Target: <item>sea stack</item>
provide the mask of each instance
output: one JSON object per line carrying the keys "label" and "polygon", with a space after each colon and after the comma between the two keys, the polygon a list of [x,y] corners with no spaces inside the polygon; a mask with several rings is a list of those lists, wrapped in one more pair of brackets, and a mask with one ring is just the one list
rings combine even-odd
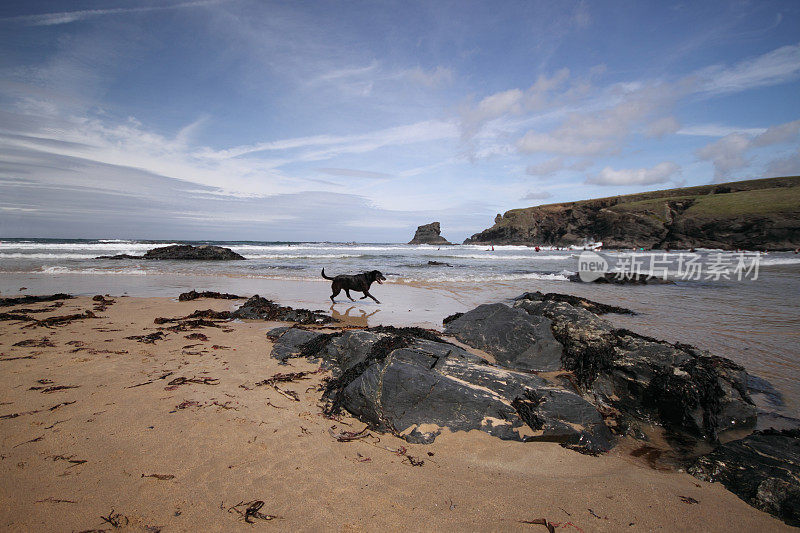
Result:
{"label": "sea stack", "polygon": [[419,226],[412,240],[407,244],[420,244],[443,245],[451,245],[451,243],[440,235],[440,222],[433,222],[429,224]]}

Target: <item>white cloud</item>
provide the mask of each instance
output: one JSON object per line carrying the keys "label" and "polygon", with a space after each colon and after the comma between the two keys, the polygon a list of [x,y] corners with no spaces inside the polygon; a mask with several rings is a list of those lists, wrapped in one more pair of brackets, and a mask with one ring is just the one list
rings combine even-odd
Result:
{"label": "white cloud", "polygon": [[698,159],[710,161],[713,163],[715,171],[715,181],[719,181],[728,177],[732,171],[745,167],[749,164],[749,160],[745,156],[745,152],[751,147],[751,138],[741,133],[732,133],[697,150],[696,153]]}
{"label": "white cloud", "polygon": [[661,162],[652,168],[625,169],[615,170],[610,167],[606,167],[600,171],[598,175],[590,177],[586,180],[586,183],[601,185],[618,186],[641,185],[649,185],[668,182],[672,179],[674,175],[680,172],[681,168],[673,162]]}
{"label": "white cloud", "polygon": [[800,148],[793,153],[786,157],[776,159],[769,163],[767,167],[767,170],[770,176],[785,176],[800,175]]}
{"label": "white cloud", "polygon": [[562,170],[564,167],[564,160],[560,157],[555,157],[535,165],[529,165],[526,169],[527,174],[535,176],[546,176]]}
{"label": "white cloud", "polygon": [[740,133],[748,135],[758,135],[765,132],[766,128],[743,128],[718,124],[698,124],[700,125],[687,126],[681,127],[676,133],[679,135],[717,137],[722,137],[734,133]]}
{"label": "white cloud", "polygon": [[522,201],[528,201],[541,200],[546,199],[552,197],[552,193],[545,191],[531,191],[526,194],[519,199]]}
{"label": "white cloud", "polygon": [[[731,133],[699,149],[695,153],[698,159],[713,162],[715,174],[714,181],[722,181],[728,179],[734,171],[744,168],[751,163],[746,154],[755,148],[790,142],[796,139],[800,130],[800,120],[797,120],[773,126],[756,135],[749,135],[739,132]],[[780,164],[776,163],[777,168],[782,168]]]}
{"label": "white cloud", "polygon": [[796,139],[800,130],[800,120],[793,121],[770,127],[765,131],[757,136],[753,140],[753,145],[759,147],[788,142]]}

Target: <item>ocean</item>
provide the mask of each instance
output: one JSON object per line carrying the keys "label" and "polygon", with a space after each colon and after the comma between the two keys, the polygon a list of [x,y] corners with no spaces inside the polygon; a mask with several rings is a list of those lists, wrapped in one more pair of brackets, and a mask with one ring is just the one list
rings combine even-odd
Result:
{"label": "ocean", "polygon": [[[573,294],[635,310],[636,316],[609,316],[616,325],[672,342],[686,342],[741,363],[752,373],[770,380],[785,397],[784,414],[798,416],[800,405],[800,255],[789,252],[749,254],[711,250],[600,252],[610,269],[623,272],[636,266],[639,272],[666,275],[674,284],[640,286],[576,283],[568,279],[578,271],[581,250],[534,249],[530,247],[470,245],[440,246],[370,243],[199,241],[0,239],[0,291],[3,295],[63,292],[88,295],[97,294],[174,297],[188,289],[228,291],[248,295],[257,293],[288,305],[322,309],[336,315],[369,317],[370,325],[379,323],[441,327],[441,319],[455,311],[464,311],[482,303],[508,300],[526,291],[556,292]],[[156,246],[183,243],[228,246],[248,260],[218,262],[118,260],[96,259],[99,255],[140,254]],[[386,275],[387,283],[370,291],[384,303],[342,301],[332,307],[326,281],[319,276],[323,266],[329,275],[378,269]]]}

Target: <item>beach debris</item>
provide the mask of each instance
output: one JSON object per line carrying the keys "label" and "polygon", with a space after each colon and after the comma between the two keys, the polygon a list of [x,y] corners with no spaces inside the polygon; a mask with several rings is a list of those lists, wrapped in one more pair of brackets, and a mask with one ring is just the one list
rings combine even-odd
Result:
{"label": "beach debris", "polygon": [[54,455],[49,457],[54,461],[65,461],[73,464],[69,468],[82,464],[87,463],[89,460],[73,459],[74,455],[70,456],[58,455]]}
{"label": "beach debris", "polygon": [[62,402],[53,406],[49,408],[48,407],[48,411],[54,411],[64,406],[70,405],[76,403],[76,401],[70,401],[68,402]]}
{"label": "beach debris", "polygon": [[24,314],[16,313],[7,313],[3,312],[5,313],[0,313],[0,321],[26,321],[28,322],[33,321],[37,320]]}
{"label": "beach debris", "polygon": [[213,327],[218,328],[220,327],[219,323],[208,320],[202,319],[195,319],[193,320],[188,320],[182,321],[175,325],[165,328],[170,331],[177,332],[186,331],[190,329],[196,329],[206,327]]}
{"label": "beach debris", "polygon": [[269,521],[276,519],[282,519],[283,517],[277,515],[265,514],[260,511],[266,503],[261,500],[254,500],[249,502],[240,502],[237,504],[228,508],[228,512],[231,513],[235,512],[246,522],[251,524],[255,523],[253,519]]}
{"label": "beach debris", "polygon": [[[207,341],[209,340],[207,336],[206,335],[201,333],[196,332],[185,336],[186,339],[193,340]],[[193,345],[191,346],[195,346],[197,345]]]}
{"label": "beach debris", "polygon": [[589,513],[594,517],[598,519],[601,519],[608,520],[608,517],[606,516],[601,516],[594,512],[593,509],[589,508],[588,509]]}
{"label": "beach debris", "polygon": [[307,371],[283,373],[278,373],[269,378],[259,382],[255,383],[255,386],[270,386],[277,392],[287,398],[294,401],[301,401],[297,393],[290,390],[280,388],[276,385],[279,383],[287,383],[301,380],[310,379],[308,376],[319,373],[323,369],[319,369],[315,371]]}
{"label": "beach debris", "polygon": [[115,303],[115,300],[111,299],[105,299],[103,295],[95,295],[92,299],[95,303],[94,311],[101,311],[99,312],[105,311],[107,307]]}
{"label": "beach debris", "polygon": [[277,373],[270,377],[262,381],[255,383],[256,386],[266,385],[273,386],[277,383],[286,383],[301,380],[310,379],[309,376],[322,372],[322,368],[314,371],[306,371],[283,373]]}
{"label": "beach debris", "polygon": [[125,337],[125,339],[130,340],[135,340],[140,343],[153,344],[158,340],[163,340],[167,334],[161,331],[156,332],[144,335],[133,336]]}
{"label": "beach debris", "polygon": [[334,427],[328,429],[329,434],[335,439],[339,442],[349,442],[365,438],[372,435],[366,431],[370,428],[366,427],[358,432],[349,431],[343,430],[345,431],[334,432],[335,425]]}
{"label": "beach debris", "polygon": [[[79,385],[55,385],[50,387],[40,386],[34,386],[29,388],[28,390],[37,390],[43,393],[51,393],[63,390],[78,388],[81,386]],[[39,380],[39,382],[45,384],[52,383],[52,381],[46,380]]]}
{"label": "beach debris", "polygon": [[696,499],[692,497],[684,496],[679,496],[680,500],[684,503],[689,504],[699,504],[700,502]]}
{"label": "beach debris", "polygon": [[120,528],[125,526],[129,524],[129,519],[125,516],[119,513],[115,513],[114,509],[112,509],[108,516],[101,516],[100,518],[105,522],[109,523],[112,527],[116,528]]}
{"label": "beach debris", "polygon": [[199,292],[195,290],[184,293],[179,294],[179,301],[191,301],[199,298],[222,299],[243,299],[244,297],[227,293],[222,293],[211,291],[205,291]]}
{"label": "beach debris", "polygon": [[158,380],[163,380],[170,376],[174,374],[174,372],[168,372],[153,380],[151,380],[130,386],[126,387],[127,388],[133,388],[153,383]]}
{"label": "beach debris", "polygon": [[41,435],[41,436],[35,438],[18,444],[12,447],[16,448],[25,444],[39,442],[43,440],[45,435]]}
{"label": "beach debris", "polygon": [[39,327],[45,327],[50,328],[54,326],[61,326],[77,320],[81,320],[89,318],[98,318],[92,311],[86,311],[82,313],[60,316],[50,317],[40,320],[34,319],[30,317],[26,318],[33,322],[33,323],[23,326],[24,328]]}
{"label": "beach debris", "polygon": [[305,309],[294,309],[290,307],[280,305],[270,300],[255,295],[246,301],[242,306],[232,313],[232,318],[278,321],[283,321],[294,322],[302,324],[324,324],[335,322],[333,318],[327,315],[322,310],[312,311]]}
{"label": "beach debris", "polygon": [[0,358],[0,362],[17,360],[26,359],[36,359],[36,357],[32,355],[28,355],[24,356],[8,357]]}
{"label": "beach debris", "polygon": [[42,302],[49,302],[59,300],[71,299],[73,297],[67,294],[60,293],[46,296],[28,296],[4,298],[0,298],[0,307],[5,307],[23,304],[26,304]]}
{"label": "beach debris", "polygon": [[158,317],[154,319],[154,324],[160,324],[185,321],[193,319],[227,320],[231,319],[231,313],[228,311],[217,311],[210,309],[204,310],[197,310],[190,314],[183,317],[172,318]]}
{"label": "beach debris", "polygon": [[[404,458],[403,459],[404,464],[406,461],[412,466],[423,466],[426,461],[418,459],[409,454],[407,448],[402,446],[395,450],[393,452],[397,455]],[[392,451],[388,448],[385,449]]]}
{"label": "beach debris", "polygon": [[141,476],[143,478],[153,478],[159,480],[171,480],[175,478],[177,476],[170,474],[146,474],[142,473]]}
{"label": "beach debris", "polygon": [[551,533],[555,533],[555,525],[544,518],[537,518],[539,519],[527,520],[520,520],[519,523],[525,524],[538,525],[542,525]]}
{"label": "beach debris", "polygon": [[183,377],[179,377],[170,381],[165,389],[166,390],[175,390],[180,386],[186,384],[217,385],[219,384],[219,379],[215,378],[207,377],[195,377],[191,378]]}
{"label": "beach debris", "polygon": [[191,407],[202,407],[202,405],[199,401],[189,400],[185,400],[177,405],[176,404],[176,409],[185,409]]}
{"label": "beach debris", "polygon": [[50,312],[64,305],[63,302],[58,301],[49,306],[40,308],[18,308],[13,310],[13,312],[18,314],[29,313],[41,313]]}
{"label": "beach debris", "polygon": [[76,501],[49,497],[42,500],[36,500],[35,504],[36,503],[77,503]]}

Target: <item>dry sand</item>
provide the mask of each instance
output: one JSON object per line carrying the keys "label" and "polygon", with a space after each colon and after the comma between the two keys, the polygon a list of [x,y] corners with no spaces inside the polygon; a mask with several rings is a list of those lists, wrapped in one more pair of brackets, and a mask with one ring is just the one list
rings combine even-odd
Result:
{"label": "dry sand", "polygon": [[[520,522],[545,517],[561,531],[789,531],[783,523],[747,505],[720,485],[701,482],[685,473],[655,470],[628,454],[624,445],[602,458],[585,456],[550,443],[505,442],[478,431],[442,434],[432,445],[411,445],[393,436],[377,434],[352,442],[338,442],[330,432],[360,431],[365,424],[349,417],[337,422],[321,416],[319,385],[324,373],[282,387],[297,394],[299,402],[257,383],[280,372],[315,370],[315,366],[299,359],[284,367],[269,357],[270,344],[264,333],[279,323],[250,322],[169,334],[165,339],[148,345],[124,337],[156,332],[155,316],[180,317],[199,309],[229,310],[235,302],[220,300],[175,301],[167,298],[120,298],[97,316],[53,328],[26,327],[24,322],[0,321],[0,529],[15,531],[74,531],[113,528],[100,516],[120,515],[115,519],[131,530],[191,531],[312,530],[446,529],[547,531],[544,526]],[[248,525],[231,506],[255,500],[266,502],[259,512],[278,517]],[[94,308],[90,298],[77,298],[36,318],[82,312]],[[14,342],[47,337],[53,347],[13,347]],[[216,384],[191,383],[170,387],[169,382],[177,377],[214,379]],[[396,451],[402,447],[424,465],[414,466]],[[192,331],[207,335],[207,341],[185,339]],[[46,308],[42,303],[17,307]]]}

